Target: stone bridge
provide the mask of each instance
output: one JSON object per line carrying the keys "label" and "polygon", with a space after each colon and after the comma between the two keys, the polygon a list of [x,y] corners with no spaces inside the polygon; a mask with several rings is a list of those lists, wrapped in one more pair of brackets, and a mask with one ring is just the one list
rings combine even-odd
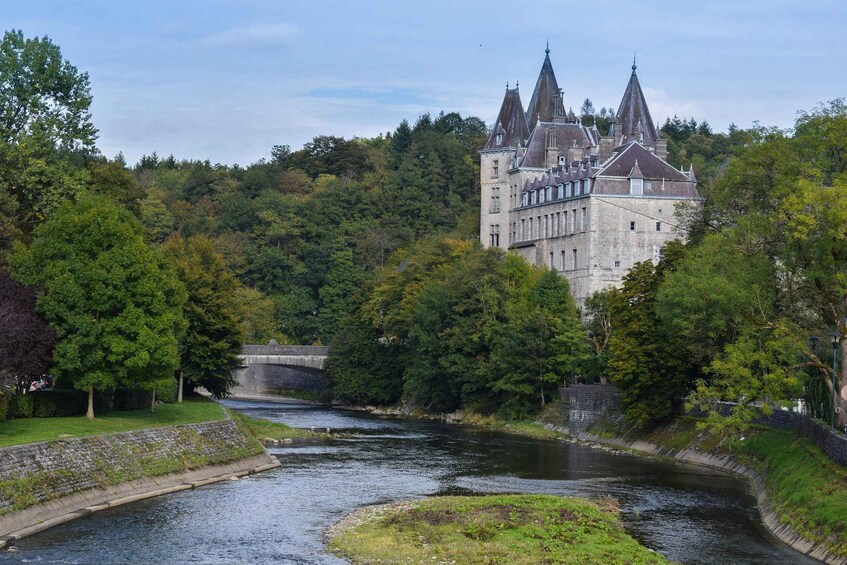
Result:
{"label": "stone bridge", "polygon": [[239,385],[231,390],[234,397],[242,397],[266,395],[306,395],[318,397],[326,389],[328,382],[324,372],[325,363],[330,348],[321,346],[302,346],[280,345],[272,341],[267,345],[245,345],[240,357],[244,366],[234,373]]}

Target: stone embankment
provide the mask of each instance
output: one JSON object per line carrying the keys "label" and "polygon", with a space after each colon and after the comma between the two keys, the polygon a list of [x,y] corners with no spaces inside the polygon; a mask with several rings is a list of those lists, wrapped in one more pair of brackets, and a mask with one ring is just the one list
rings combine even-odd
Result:
{"label": "stone embankment", "polygon": [[0,448],[0,549],[18,539],[96,511],[151,497],[193,488],[278,467],[279,461],[267,454],[259,442],[234,421],[228,418],[220,421],[83,437]]}
{"label": "stone embankment", "polygon": [[778,515],[774,512],[769,503],[763,478],[754,470],[739,463],[730,457],[706,453],[690,449],[676,450],[663,447],[641,440],[632,441],[620,438],[610,438],[584,433],[579,435],[580,440],[603,444],[650,455],[668,458],[745,477],[751,482],[763,523],[773,535],[794,549],[810,557],[831,565],[847,565],[847,559],[833,553],[821,545],[817,545],[800,535],[789,526],[781,522]]}

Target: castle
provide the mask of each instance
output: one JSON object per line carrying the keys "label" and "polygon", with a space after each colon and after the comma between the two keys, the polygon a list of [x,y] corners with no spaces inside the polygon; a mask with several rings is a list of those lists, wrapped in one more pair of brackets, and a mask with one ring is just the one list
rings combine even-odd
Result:
{"label": "castle", "polygon": [[619,283],[630,268],[639,261],[659,261],[664,244],[674,239],[684,240],[685,235],[675,219],[675,209],[682,203],[700,203],[694,171],[678,169],[667,163],[667,140],[662,139],[651,117],[633,62],[632,73],[616,114],[611,117],[609,134],[602,137],[596,125],[589,127],[568,119],[564,110],[563,93],[558,85],[547,49],[545,59],[525,113],[518,88],[507,88],[500,111],[481,154],[480,176],[481,184],[480,237],[483,246],[514,250],[532,264],[560,271],[567,279],[579,307],[590,294]]}

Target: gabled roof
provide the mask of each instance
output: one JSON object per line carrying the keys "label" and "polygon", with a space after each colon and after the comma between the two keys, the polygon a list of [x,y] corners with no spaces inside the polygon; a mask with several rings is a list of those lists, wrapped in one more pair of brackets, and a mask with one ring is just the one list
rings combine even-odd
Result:
{"label": "gabled roof", "polygon": [[635,140],[631,142],[620,148],[612,158],[604,164],[598,173],[599,176],[607,176],[629,178],[637,163],[637,169],[643,179],[654,180],[690,181],[688,176],[663,160]]}
{"label": "gabled roof", "polygon": [[542,121],[537,124],[527,143],[526,154],[520,163],[520,167],[537,168],[547,168],[546,157],[547,145],[547,130],[555,129],[556,146],[562,154],[567,154],[567,149],[575,146],[584,149],[589,148],[595,145],[589,128],[576,123],[552,122],[546,122]]}
{"label": "gabled roof", "polygon": [[636,73],[636,66],[633,62],[631,76],[616,115],[615,129],[622,137],[620,146],[632,140],[640,140],[644,145],[655,146],[655,142],[659,136],[652,119]]}
{"label": "gabled roof", "polygon": [[545,58],[531,98],[526,113],[526,120],[530,130],[534,129],[538,121],[549,122],[553,120],[554,112],[555,108],[554,99],[559,93],[559,88],[549,56],[549,46],[545,51]]}
{"label": "gabled roof", "polygon": [[[502,147],[514,147],[526,143],[530,133],[526,120],[518,88],[511,89],[507,88],[498,117],[484,148],[491,149]],[[498,144],[498,133],[503,135]]]}

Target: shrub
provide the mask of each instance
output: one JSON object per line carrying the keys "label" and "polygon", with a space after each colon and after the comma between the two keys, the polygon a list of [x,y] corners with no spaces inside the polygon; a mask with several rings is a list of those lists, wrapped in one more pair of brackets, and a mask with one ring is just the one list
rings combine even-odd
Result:
{"label": "shrub", "polygon": [[156,388],[156,396],[157,400],[166,403],[176,403],[179,383],[176,379],[169,379],[166,383]]}
{"label": "shrub", "polygon": [[14,394],[9,397],[9,408],[7,413],[7,417],[12,418],[31,418],[33,415],[33,396],[30,394]]}
{"label": "shrub", "polygon": [[115,389],[114,394],[113,409],[117,411],[136,410],[147,408],[150,406],[152,399],[152,391],[139,388],[126,388],[124,389]]}
{"label": "shrub", "polygon": [[31,397],[33,405],[32,410],[32,416],[39,418],[61,417],[68,416],[75,416],[83,414],[86,410],[85,397],[84,393],[78,391],[62,390],[55,390],[51,391],[37,391],[29,393],[25,396]]}
{"label": "shrub", "polygon": [[0,392],[0,422],[6,421],[9,405],[9,393]]}

